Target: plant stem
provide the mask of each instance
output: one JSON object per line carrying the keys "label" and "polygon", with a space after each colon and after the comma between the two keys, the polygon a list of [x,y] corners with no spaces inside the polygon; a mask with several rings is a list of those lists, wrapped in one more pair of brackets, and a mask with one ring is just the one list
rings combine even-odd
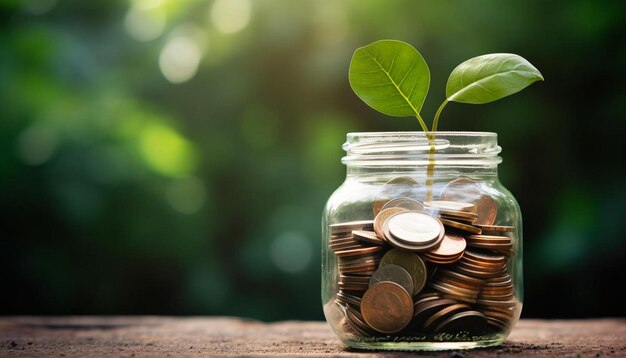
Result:
{"label": "plant stem", "polygon": [[443,109],[448,102],[447,98],[446,100],[443,101],[443,102],[438,109],[434,117],[432,128],[432,131],[435,132],[437,131],[437,128],[440,115]]}
{"label": "plant stem", "polygon": [[426,184],[425,201],[433,201],[433,186],[434,180],[433,180],[435,165],[435,159],[434,157],[436,148],[435,147],[435,136],[434,131],[428,134],[427,133],[427,138],[431,144],[429,150],[429,163],[427,167]]}
{"label": "plant stem", "polygon": [[416,113],[416,117],[418,120],[421,126],[423,131],[428,135],[428,132],[429,134],[428,128],[425,123],[423,119],[419,113],[420,112],[414,112]]}

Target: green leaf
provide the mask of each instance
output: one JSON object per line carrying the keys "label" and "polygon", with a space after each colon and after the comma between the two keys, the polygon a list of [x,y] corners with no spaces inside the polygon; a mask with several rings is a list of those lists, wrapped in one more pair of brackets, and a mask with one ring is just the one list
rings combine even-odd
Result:
{"label": "green leaf", "polygon": [[426,62],[417,50],[409,44],[400,41],[390,40],[380,40],[356,50],[351,61],[349,71],[349,81],[352,88],[359,98],[375,110],[388,115],[397,117],[416,116],[421,120],[419,114],[428,91],[430,80],[430,74]]}
{"label": "green leaf", "polygon": [[520,56],[513,54],[488,54],[472,58],[462,63],[453,70],[448,80],[446,90],[447,100],[461,103],[480,104],[491,102],[518,92],[534,82],[543,79],[541,73],[530,63]]}

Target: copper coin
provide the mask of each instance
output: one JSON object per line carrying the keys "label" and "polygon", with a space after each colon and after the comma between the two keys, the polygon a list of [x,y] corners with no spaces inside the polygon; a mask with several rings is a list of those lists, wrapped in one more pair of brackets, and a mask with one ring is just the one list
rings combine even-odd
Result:
{"label": "copper coin", "polygon": [[482,234],[480,235],[468,235],[466,238],[471,241],[474,241],[488,243],[504,243],[511,244],[511,238],[510,238],[506,236],[496,235],[486,235]]}
{"label": "copper coin", "polygon": [[395,207],[396,208],[390,208],[383,210],[375,217],[374,222],[374,230],[378,236],[384,239],[385,238],[383,230],[385,223],[389,217],[401,212],[407,211],[407,209]]}
{"label": "copper coin", "polygon": [[422,304],[415,306],[414,316],[412,326],[418,327],[422,328],[425,321],[435,312],[441,309],[450,305],[457,304],[458,302],[452,299],[444,298],[438,298],[438,299],[426,302]]}
{"label": "copper coin", "polygon": [[444,215],[439,215],[438,217],[441,219],[445,219],[447,220],[454,221],[469,225],[473,225],[474,224],[476,219],[472,219],[456,217]]}
{"label": "copper coin", "polygon": [[457,211],[446,210],[442,210],[438,212],[441,216],[448,217],[452,218],[453,221],[454,219],[461,220],[467,220],[474,221],[478,218],[478,214],[477,214],[473,212]]}
{"label": "copper coin", "polygon": [[383,239],[377,235],[374,231],[357,230],[353,231],[352,232],[353,237],[363,242],[372,244],[377,245],[384,245],[385,243],[384,239]]}
{"label": "copper coin", "polygon": [[485,243],[473,241],[468,241],[468,246],[475,248],[479,248],[483,249],[492,250],[503,254],[507,256],[511,256],[510,253],[512,250],[512,243]]}
{"label": "copper coin", "polygon": [[428,302],[431,302],[435,300],[441,299],[438,292],[433,295],[422,297],[420,296],[414,303],[414,307],[418,308],[417,307],[424,304]]}
{"label": "copper coin", "polygon": [[466,250],[464,253],[464,257],[470,258],[481,262],[492,263],[497,263],[501,264],[506,262],[506,257],[501,255],[491,254],[480,253],[480,252],[470,250]]}
{"label": "copper coin", "polygon": [[466,264],[473,267],[479,268],[484,270],[495,271],[496,271],[505,267],[505,263],[504,262],[500,263],[490,263],[478,261],[474,259],[470,258],[464,253],[463,257],[460,259],[459,264]]}
{"label": "copper coin", "polygon": [[339,281],[338,286],[339,288],[344,291],[355,292],[364,292],[368,289],[368,285],[367,284],[363,285],[357,284],[347,284]]}
{"label": "copper coin", "polygon": [[497,204],[495,200],[491,197],[487,195],[481,195],[480,199],[474,202],[478,216],[478,217],[475,223],[482,225],[491,225],[495,222],[497,215]]}
{"label": "copper coin", "polygon": [[507,293],[498,295],[494,295],[490,294],[490,295],[480,293],[482,294],[479,296],[479,300],[484,300],[503,301],[507,301],[511,299],[513,299],[514,295],[513,293]]}
{"label": "copper coin", "polygon": [[463,253],[466,247],[466,243],[465,239],[461,236],[453,234],[445,234],[438,248],[434,250],[429,252],[429,254],[440,256],[448,257],[453,256],[457,256]]}
{"label": "copper coin", "polygon": [[374,215],[378,215],[378,214],[382,209],[385,204],[390,200],[388,199],[376,199],[378,200],[374,200],[372,204],[372,210]]}
{"label": "copper coin", "polygon": [[338,251],[342,251],[354,249],[365,248],[370,247],[372,246],[367,246],[359,244],[347,243],[345,244],[337,244],[329,245],[332,251],[336,252]]}
{"label": "copper coin", "polygon": [[360,307],[361,299],[361,297],[340,291],[337,294],[337,299],[348,304],[350,304],[356,307]]}
{"label": "copper coin", "polygon": [[438,326],[446,317],[451,315],[457,312],[462,311],[470,310],[472,308],[466,304],[455,304],[446,307],[440,310],[435,313],[429,318],[424,322],[424,329],[429,331]]}
{"label": "copper coin", "polygon": [[516,230],[517,229],[513,226],[495,225],[488,225],[476,224],[476,226],[480,227],[483,231],[488,232],[500,233],[507,232],[515,232]]}
{"label": "copper coin", "polygon": [[492,278],[493,277],[497,277],[497,275],[500,272],[501,268],[497,268],[485,266],[479,266],[467,261],[459,261],[457,265],[457,267],[462,267],[465,269],[486,273],[493,274]]}
{"label": "copper coin", "polygon": [[339,278],[340,282],[348,283],[367,284],[368,284],[369,286],[370,278],[362,276],[346,275],[342,274]]}
{"label": "copper coin", "polygon": [[388,265],[397,265],[401,267],[409,273],[413,281],[413,288],[412,295],[419,293],[425,285],[427,278],[427,273],[426,266],[422,259],[417,254],[396,249],[390,249],[383,257],[380,262],[381,267]]}
{"label": "copper coin", "polygon": [[373,334],[370,327],[364,321],[360,311],[348,305],[346,309],[346,315],[355,330],[361,335],[366,337],[368,336],[372,336]]}
{"label": "copper coin", "polygon": [[470,225],[463,223],[442,218],[440,220],[443,225],[447,226],[464,231],[475,234],[481,234],[482,230],[479,228],[475,226]]}
{"label": "copper coin", "polygon": [[400,266],[392,264],[388,264],[380,267],[372,276],[369,281],[369,285],[370,287],[380,282],[389,281],[397,283],[401,285],[407,292],[412,293],[414,292],[414,286],[413,279],[409,273],[405,269]]}
{"label": "copper coin", "polygon": [[475,270],[472,269],[464,266],[457,266],[456,270],[466,275],[471,276],[476,278],[487,279],[491,278],[499,274],[496,272],[483,271]]}
{"label": "copper coin", "polygon": [[514,299],[509,300],[505,301],[488,300],[484,299],[480,299],[476,302],[482,305],[497,306],[511,307],[516,305],[517,303],[518,302]]}
{"label": "copper coin", "polygon": [[398,240],[408,245],[425,246],[429,245],[437,241],[444,232],[444,228],[439,220],[427,214],[413,211],[406,211],[395,214],[389,217],[386,223],[392,236]]}
{"label": "copper coin", "polygon": [[449,265],[458,261],[462,256],[463,255],[459,255],[455,257],[451,257],[441,258],[434,256],[426,254],[425,254],[422,256],[424,260],[428,261],[428,262],[440,265]]}
{"label": "copper coin", "polygon": [[352,249],[340,251],[335,252],[336,255],[340,257],[353,256],[366,255],[378,252],[384,249],[383,247],[379,246],[373,246],[371,247]]}
{"label": "copper coin", "polygon": [[421,211],[425,208],[419,201],[409,198],[403,197],[399,197],[401,198],[396,198],[389,201],[383,206],[382,210],[393,207],[397,207],[404,208],[411,211]]}
{"label": "copper coin", "polygon": [[450,270],[439,270],[437,274],[437,277],[441,276],[448,277],[460,282],[465,282],[473,286],[475,286],[479,287],[483,285],[485,281],[484,280],[472,277]]}
{"label": "copper coin", "polygon": [[454,290],[447,287],[443,287],[439,285],[433,284],[432,283],[432,287],[443,293],[445,298],[451,298],[456,300],[459,301],[470,303],[476,303],[478,298],[478,296],[462,294],[457,291]]}
{"label": "copper coin", "polygon": [[365,322],[376,331],[389,334],[399,332],[407,326],[413,317],[413,308],[412,295],[408,292],[400,285],[394,282],[387,281],[381,282],[369,288],[365,293],[361,302],[361,312]]}
{"label": "copper coin", "polygon": [[451,290],[460,295],[476,297],[480,294],[480,287],[469,288],[465,285],[456,284],[455,282],[451,281],[440,280],[433,283],[433,285],[437,285],[439,287],[444,287]]}
{"label": "copper coin", "polygon": [[349,273],[355,275],[362,274],[366,275],[370,275],[379,267],[375,264],[373,265],[358,267],[344,268],[340,268],[340,272],[345,273]]}
{"label": "copper coin", "polygon": [[436,333],[444,332],[452,334],[456,333],[465,332],[471,335],[479,335],[485,332],[487,328],[487,323],[486,318],[481,312],[470,310],[468,311],[458,312],[447,318],[434,329]]}
{"label": "copper coin", "polygon": [[363,220],[361,221],[356,221],[340,223],[330,225],[331,233],[335,235],[343,233],[350,233],[354,230],[362,230],[369,229],[373,228],[373,224],[374,224],[372,220]]}
{"label": "copper coin", "polygon": [[424,204],[427,208],[437,209],[441,211],[472,211],[474,208],[474,204],[455,201],[440,200],[436,201],[425,201]]}
{"label": "copper coin", "polygon": [[351,234],[351,236],[340,238],[332,238],[329,240],[329,244],[346,243],[358,243],[358,242]]}
{"label": "copper coin", "polygon": [[479,197],[480,193],[477,187],[477,182],[467,177],[460,177],[453,180],[446,185],[442,190],[440,196],[442,200],[451,200],[455,201],[458,200],[464,200],[467,202],[472,202]]}
{"label": "copper coin", "polygon": [[410,196],[414,187],[419,184],[413,179],[409,177],[404,176],[400,177],[393,178],[385,183],[381,188],[377,199],[373,201],[372,208],[374,215],[378,215],[382,208],[391,198],[401,196]]}
{"label": "copper coin", "polygon": [[419,252],[427,252],[432,250],[438,247],[443,236],[443,231],[440,239],[429,245],[425,246],[409,245],[400,241],[393,237],[389,231],[388,225],[385,224],[384,228],[385,238],[391,245],[397,248],[408,251]]}

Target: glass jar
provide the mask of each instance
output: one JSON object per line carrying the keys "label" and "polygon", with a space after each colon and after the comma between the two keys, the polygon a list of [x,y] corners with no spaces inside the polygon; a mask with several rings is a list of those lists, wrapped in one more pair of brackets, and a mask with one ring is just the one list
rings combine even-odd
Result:
{"label": "glass jar", "polygon": [[422,132],[381,132],[377,133],[349,133],[343,147],[347,154],[341,161],[347,166],[347,179],[331,196],[325,208],[322,221],[322,300],[326,319],[342,342],[354,348],[401,350],[430,350],[475,348],[502,344],[519,318],[522,305],[522,225],[520,209],[514,197],[500,182],[497,175],[497,165],[502,161],[496,133],[478,132],[436,132],[429,138]]}

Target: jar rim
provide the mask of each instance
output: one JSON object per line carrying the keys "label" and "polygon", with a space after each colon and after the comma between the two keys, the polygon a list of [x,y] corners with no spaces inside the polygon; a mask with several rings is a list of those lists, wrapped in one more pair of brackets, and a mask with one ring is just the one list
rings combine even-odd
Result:
{"label": "jar rim", "polygon": [[[374,132],[348,132],[346,136],[357,136],[362,137],[375,136],[379,136],[383,135],[387,136],[391,135],[404,136],[426,135],[426,132],[420,131],[378,131]],[[436,135],[455,136],[484,136],[486,137],[497,136],[497,132],[477,131],[429,131],[428,134],[432,133]]]}
{"label": "jar rim", "polygon": [[[434,158],[436,165],[463,166],[494,166],[501,162],[501,158],[497,155],[501,152],[501,147],[497,143],[497,132],[447,131],[434,132],[412,131],[393,131],[391,132],[353,132],[347,133],[347,141],[342,145],[347,155],[341,160],[345,165],[367,166],[422,165],[427,164]],[[427,137],[431,133],[434,138]]]}

